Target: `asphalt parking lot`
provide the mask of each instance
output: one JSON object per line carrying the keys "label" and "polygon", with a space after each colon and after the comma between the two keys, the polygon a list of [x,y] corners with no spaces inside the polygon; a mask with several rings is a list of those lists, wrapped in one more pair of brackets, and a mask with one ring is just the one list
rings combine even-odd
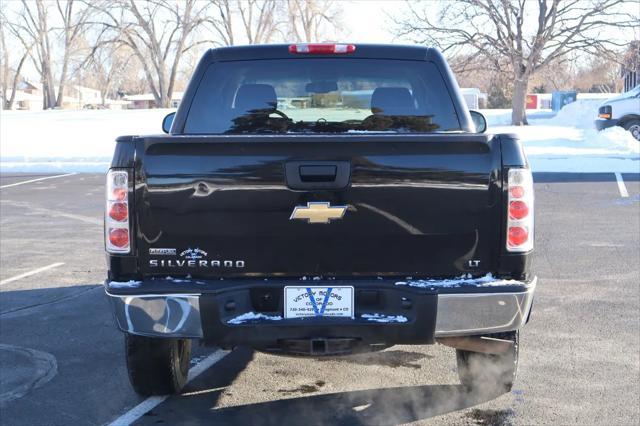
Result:
{"label": "asphalt parking lot", "polygon": [[470,395],[458,385],[454,350],[443,346],[397,346],[378,353],[318,361],[313,359],[277,357],[239,348],[226,354],[211,348],[195,348],[193,364],[199,375],[189,383],[182,395],[144,400],[130,389],[125,368],[122,335],[115,327],[101,283],[106,276],[102,242],[103,174],[78,174],[24,183],[47,175],[1,175],[0,210],[0,421],[6,425],[77,425],[135,421],[140,424],[347,425],[424,424],[639,424],[640,412],[640,174],[624,174],[622,188],[614,174],[536,174],[536,250],[534,267],[539,279],[532,319],[521,335],[519,378],[510,394]]}

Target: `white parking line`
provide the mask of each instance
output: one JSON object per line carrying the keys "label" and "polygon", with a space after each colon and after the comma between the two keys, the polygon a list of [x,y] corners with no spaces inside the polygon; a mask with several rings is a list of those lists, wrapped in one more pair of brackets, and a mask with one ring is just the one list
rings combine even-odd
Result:
{"label": "white parking line", "polygon": [[17,280],[31,276],[44,271],[64,265],[64,262],[58,262],[24,273],[7,279],[0,281],[0,285],[6,284]]}
{"label": "white parking line", "polygon": [[615,172],[617,183],[621,197],[625,198],[629,196],[627,189],[622,177],[621,173],[617,172]]}
{"label": "white parking line", "polygon": [[30,183],[49,179],[53,179],[78,174],[74,172],[75,173],[70,173],[59,175],[51,176],[23,181],[11,184],[4,185],[0,186],[0,189],[2,189],[16,186]]}
{"label": "white parking line", "polygon": [[[154,396],[148,398],[109,424],[109,426],[123,426],[130,425],[149,411],[160,404],[167,399],[169,395],[164,396]],[[213,365],[218,362],[231,352],[227,351],[217,350],[205,358],[193,367],[190,369],[187,381],[189,383]]]}
{"label": "white parking line", "polygon": [[29,203],[6,200],[5,205],[27,209],[33,212],[41,214],[46,216],[53,217],[63,217],[76,220],[94,225],[103,225],[103,219],[64,212],[56,210],[49,209],[41,207],[35,206]]}

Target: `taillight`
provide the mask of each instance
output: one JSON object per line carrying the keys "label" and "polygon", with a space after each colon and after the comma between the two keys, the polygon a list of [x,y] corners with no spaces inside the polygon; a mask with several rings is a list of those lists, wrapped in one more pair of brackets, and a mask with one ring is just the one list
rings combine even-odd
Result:
{"label": "taillight", "polygon": [[129,234],[127,229],[121,228],[113,228],[109,230],[109,243],[114,246],[118,248],[124,248],[129,246]]}
{"label": "taillight", "polygon": [[333,44],[323,43],[319,44],[291,44],[288,49],[291,54],[315,54],[319,55],[328,54],[349,54],[355,52],[356,46],[352,44]]}
{"label": "taillight", "polygon": [[508,192],[507,212],[506,249],[511,252],[525,252],[533,249],[534,235],[533,231],[534,225],[534,219],[533,210],[534,206],[533,185],[533,181],[530,169],[526,168],[509,168],[507,179]]}
{"label": "taillight", "polygon": [[105,243],[107,252],[114,253],[130,253],[129,203],[128,172],[123,170],[109,170],[107,175],[106,190],[105,232]]}
{"label": "taillight", "polygon": [[528,232],[525,228],[517,226],[509,227],[508,240],[508,244],[511,246],[519,246],[527,242],[528,236]]}
{"label": "taillight", "polygon": [[517,199],[517,198],[521,198],[525,195],[524,188],[521,186],[514,186],[509,188],[509,193],[511,197]]}
{"label": "taillight", "polygon": [[128,216],[128,207],[126,203],[120,202],[116,202],[114,203],[110,203],[110,207],[108,213],[109,217],[114,220],[120,222],[127,220]]}
{"label": "taillight", "polygon": [[509,207],[509,217],[513,219],[521,219],[525,218],[528,214],[529,210],[527,204],[523,201],[518,200],[510,202]]}

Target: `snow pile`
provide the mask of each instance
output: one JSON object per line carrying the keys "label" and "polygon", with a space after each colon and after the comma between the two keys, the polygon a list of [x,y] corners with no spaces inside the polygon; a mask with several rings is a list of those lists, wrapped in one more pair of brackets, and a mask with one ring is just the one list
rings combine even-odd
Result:
{"label": "snow pile", "polygon": [[393,316],[389,316],[382,314],[376,313],[371,314],[361,314],[361,318],[371,321],[382,323],[390,323],[394,322],[399,323],[404,323],[408,321],[408,319],[401,315]]}
{"label": "snow pile", "polygon": [[558,129],[551,126],[539,126],[537,135],[531,135],[527,132],[516,131],[525,145],[525,150],[529,156],[533,156],[549,154],[567,156],[597,156],[601,157],[612,156],[632,158],[640,153],[640,142],[636,141],[629,132],[619,127],[612,127],[599,132],[593,129],[584,130],[573,128],[562,127]]}
{"label": "snow pile", "polygon": [[585,143],[597,146],[606,146],[613,150],[617,149],[623,152],[634,154],[640,154],[640,142],[633,137],[630,132],[618,126],[612,127],[599,132],[593,129],[584,133],[587,137]]}
{"label": "snow pile", "polygon": [[594,121],[597,117],[599,106],[603,103],[603,99],[578,100],[572,103],[566,105],[551,118],[541,121],[534,116],[529,121],[533,124],[542,124],[560,126],[569,126],[584,129],[594,129]]}
{"label": "snow pile", "polygon": [[[566,105],[561,110],[556,113],[550,110],[527,110],[526,113],[528,122],[533,125],[539,124],[544,125],[568,126],[586,129],[594,128],[594,122],[599,107],[606,99],[578,99],[577,101]],[[485,109],[479,111],[485,116],[489,127],[500,126],[510,126],[512,115],[512,109]]]}
{"label": "snow pile", "polygon": [[59,110],[37,111],[0,111],[0,171],[5,172],[17,171],[60,172],[102,172],[108,169],[114,149],[116,137],[123,135],[161,134],[161,125],[163,117],[173,110],[161,109],[151,110],[81,110],[77,111]]}
{"label": "snow pile", "polygon": [[574,127],[538,125],[521,127],[511,126],[492,129],[495,133],[515,133],[522,142],[533,172],[573,172],[610,173],[614,172],[627,173],[640,173],[640,143],[633,138],[630,133],[619,127],[615,127],[599,132],[594,129],[581,129]]}
{"label": "snow pile", "polygon": [[488,126],[502,126],[511,124],[511,119],[512,113],[511,109],[485,109],[480,111],[485,117],[487,121]]}
{"label": "snow pile", "polygon": [[619,127],[613,127],[600,132],[595,129],[594,121],[597,117],[597,111],[603,100],[583,99],[567,105],[554,117],[545,119],[530,117],[531,126],[507,126],[489,127],[489,133],[515,133],[522,142],[532,168],[533,172],[603,172],[640,173],[640,142],[634,139],[630,133]]}
{"label": "snow pile", "polygon": [[236,325],[241,324],[248,321],[257,320],[277,321],[282,320],[282,316],[272,316],[266,315],[261,313],[247,312],[228,321],[228,323]]}
{"label": "snow pile", "polygon": [[417,280],[399,281],[394,284],[397,285],[406,285],[412,287],[436,289],[434,288],[442,288],[468,286],[484,287],[487,286],[499,286],[520,284],[520,282],[513,280],[509,280],[494,278],[492,274],[488,273],[487,275],[480,277],[474,278],[469,274],[464,275],[453,279],[437,279]]}

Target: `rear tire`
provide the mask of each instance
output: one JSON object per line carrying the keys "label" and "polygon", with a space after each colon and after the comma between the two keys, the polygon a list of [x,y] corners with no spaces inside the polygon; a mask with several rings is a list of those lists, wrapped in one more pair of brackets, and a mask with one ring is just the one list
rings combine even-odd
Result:
{"label": "rear tire", "polygon": [[138,394],[145,396],[174,394],[179,393],[186,383],[190,364],[191,344],[190,339],[149,338],[125,333],[126,362],[131,385]]}
{"label": "rear tire", "polygon": [[517,374],[519,347],[519,334],[518,330],[511,332],[492,334],[485,336],[499,339],[512,340],[514,344],[509,352],[499,355],[487,354],[456,349],[456,357],[459,377],[461,384],[471,391],[480,390],[498,393],[510,392],[516,379]]}
{"label": "rear tire", "polygon": [[624,123],[623,126],[627,131],[629,131],[636,140],[640,141],[640,120],[636,119],[634,119]]}

